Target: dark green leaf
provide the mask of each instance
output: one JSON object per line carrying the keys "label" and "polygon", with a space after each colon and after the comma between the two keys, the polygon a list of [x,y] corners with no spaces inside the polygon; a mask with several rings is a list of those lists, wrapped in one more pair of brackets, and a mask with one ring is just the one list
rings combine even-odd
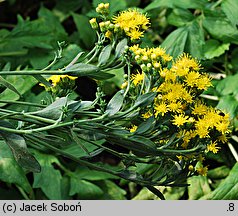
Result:
{"label": "dark green leaf", "polygon": [[234,26],[238,24],[238,13],[237,15],[238,8],[238,4],[237,0],[224,0],[221,5],[222,9],[230,21]]}
{"label": "dark green leaf", "polygon": [[33,188],[41,188],[42,190],[49,199],[61,199],[61,181],[62,177],[59,170],[56,170],[53,165],[53,163],[59,164],[59,162],[57,158],[52,155],[48,155],[39,153],[40,152],[35,151],[34,154],[35,156],[39,162],[42,168],[40,173],[34,173],[34,177]]}
{"label": "dark green leaf", "polygon": [[102,49],[102,50],[99,56],[98,61],[98,66],[106,64],[108,60],[109,59],[111,54],[112,48],[111,44],[110,44],[106,46]]}
{"label": "dark green leaf", "polygon": [[211,59],[215,57],[219,57],[220,55],[224,54],[226,50],[229,50],[230,43],[225,43],[221,44],[218,40],[212,39],[205,41],[204,52],[204,57],[207,59]]}
{"label": "dark green leaf", "polygon": [[125,49],[127,45],[127,39],[125,38],[123,39],[117,44],[115,52],[115,58],[117,58],[121,57],[121,56],[125,50]]}
{"label": "dark green leaf", "polygon": [[156,95],[157,94],[153,92],[149,92],[151,93],[148,93],[141,95],[137,98],[133,107],[144,106],[145,106],[152,103]]}
{"label": "dark green leaf", "polygon": [[148,119],[144,122],[140,124],[135,132],[135,134],[142,134],[147,132],[151,129],[154,128],[155,124],[155,119],[152,117]]}
{"label": "dark green leaf", "polygon": [[238,174],[237,176],[238,170],[238,163],[236,163],[233,167],[229,174],[229,176],[219,185],[220,186],[210,193],[200,198],[200,199],[213,200],[237,200],[238,198],[238,192],[237,194],[238,188]]}
{"label": "dark green leaf", "polygon": [[229,113],[231,118],[233,118],[237,116],[238,108],[238,102],[234,96],[230,95],[226,95],[221,97],[218,104],[217,103],[217,108],[226,112]]}
{"label": "dark green leaf", "polygon": [[121,90],[117,92],[109,102],[106,109],[105,114],[108,114],[106,115],[111,116],[115,114],[119,111],[123,104],[124,96],[124,92],[125,91]]}
{"label": "dark green leaf", "polygon": [[32,190],[30,185],[26,177],[24,172],[21,167],[17,164],[13,157],[9,147],[8,146],[4,141],[0,141],[0,177],[1,181],[9,183],[14,183],[19,186],[23,188],[26,192],[30,193]]}

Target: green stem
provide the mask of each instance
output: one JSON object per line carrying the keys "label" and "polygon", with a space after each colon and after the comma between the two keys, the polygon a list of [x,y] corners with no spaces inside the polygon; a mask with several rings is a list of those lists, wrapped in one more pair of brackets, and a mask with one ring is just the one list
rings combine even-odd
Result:
{"label": "green stem", "polygon": [[39,104],[35,103],[26,102],[20,101],[16,101],[4,100],[0,100],[0,104],[1,103],[16,104],[30,106],[40,107],[44,108],[47,106]]}
{"label": "green stem", "polygon": [[16,185],[16,186],[21,194],[24,198],[26,200],[30,200],[30,199],[26,193],[25,192],[20,186]]}

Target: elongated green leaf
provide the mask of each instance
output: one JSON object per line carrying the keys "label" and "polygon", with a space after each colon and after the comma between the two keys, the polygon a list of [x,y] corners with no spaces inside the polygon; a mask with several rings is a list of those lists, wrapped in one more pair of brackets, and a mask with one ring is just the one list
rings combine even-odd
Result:
{"label": "elongated green leaf", "polygon": [[109,45],[105,46],[102,50],[99,56],[98,61],[98,65],[102,65],[106,63],[110,57],[112,49],[112,47],[110,43]]}
{"label": "elongated green leaf", "polygon": [[156,93],[152,92],[150,92],[139,96],[135,102],[134,106],[132,107],[145,106],[152,103],[156,95]]}
{"label": "elongated green leaf", "polygon": [[208,171],[208,177],[212,179],[221,179],[227,177],[229,175],[230,169],[226,166],[222,166],[220,167],[219,167],[212,169]]}
{"label": "elongated green leaf", "polygon": [[[99,72],[99,68],[96,66],[89,64],[82,63],[78,63],[73,65],[67,70],[65,70],[66,73],[70,75],[79,76],[96,75],[95,73]],[[70,70],[70,72],[67,71]]]}
{"label": "elongated green leaf", "polygon": [[11,183],[13,183],[19,186],[24,189],[27,193],[30,193],[32,190],[30,185],[28,181],[22,168],[16,163],[15,159],[14,159],[9,147],[8,146],[4,141],[0,140],[0,180],[4,182]]}
{"label": "elongated green leaf", "polygon": [[42,76],[40,75],[33,75],[34,78],[38,80],[38,81],[46,86],[50,87],[53,85]]}
{"label": "elongated green leaf", "polygon": [[34,173],[34,177],[33,188],[41,188],[42,190],[49,199],[61,199],[61,181],[62,177],[59,170],[56,170],[53,165],[53,163],[59,164],[59,162],[57,158],[52,155],[50,155],[42,154],[36,151],[33,152],[35,156],[39,162],[42,168],[40,173]]}
{"label": "elongated green leaf", "polygon": [[106,109],[105,114],[109,115],[107,116],[111,116],[113,115],[119,111],[123,104],[124,97],[123,95],[124,91],[122,90],[121,90],[117,92],[109,102]]}
{"label": "elongated green leaf", "polygon": [[0,84],[4,85],[4,86],[17,94],[21,97],[21,95],[15,87],[1,76],[0,77]]}
{"label": "elongated green leaf", "polygon": [[121,56],[125,50],[125,49],[127,45],[127,39],[125,38],[123,39],[117,44],[115,52],[115,58],[117,58],[121,57]]}
{"label": "elongated green leaf", "polygon": [[188,35],[188,31],[186,25],[185,27],[181,27],[177,29],[168,35],[167,37],[161,45],[163,47],[167,50],[167,54],[168,53],[174,57],[176,57],[183,53],[184,52],[187,39]]}
{"label": "elongated green leaf", "polygon": [[234,26],[238,24],[238,12],[237,14],[238,8],[238,1],[236,0],[224,0],[221,5],[222,9],[230,21]]}
{"label": "elongated green leaf", "polygon": [[62,109],[67,106],[68,111],[68,115],[70,113],[72,113],[78,109],[80,107],[81,103],[80,101],[74,101],[70,100],[66,97],[61,97],[45,108],[41,110],[34,112],[29,113],[32,114],[43,117],[53,119],[59,119],[63,111]]}
{"label": "elongated green leaf", "polygon": [[238,188],[238,174],[237,176],[238,170],[238,163],[236,163],[233,167],[229,174],[229,176],[219,185],[220,186],[210,193],[200,198],[200,199],[213,200],[237,200],[238,198],[238,192],[237,194]]}

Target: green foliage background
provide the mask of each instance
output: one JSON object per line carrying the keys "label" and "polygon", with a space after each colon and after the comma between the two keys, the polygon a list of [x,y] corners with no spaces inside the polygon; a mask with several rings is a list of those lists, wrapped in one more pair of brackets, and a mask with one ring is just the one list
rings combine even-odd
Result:
{"label": "green foliage background", "polygon": [[[201,61],[205,71],[213,74],[213,87],[203,94],[208,103],[228,112],[232,118],[233,130],[229,144],[237,151],[238,107],[238,31],[237,27],[238,21],[238,0],[153,0],[134,0],[130,1],[122,0],[95,0],[91,1],[83,0],[28,1],[14,0],[7,0],[0,3],[0,68],[5,71],[28,68],[41,69],[47,66],[54,58],[54,54],[58,47],[58,42],[66,41],[62,54],[62,60],[52,67],[56,69],[66,65],[81,51],[87,51],[94,46],[96,35],[89,23],[89,19],[95,16],[94,10],[98,3],[109,2],[112,14],[130,7],[138,7],[151,18],[151,27],[142,40],[142,46],[161,46],[166,48],[169,54],[175,57],[186,51]],[[157,199],[157,197],[146,189],[111,175],[91,170],[53,154],[49,151],[47,155],[31,148],[31,152],[43,168],[40,173],[26,173],[15,161],[9,148],[4,141],[0,139],[0,199]],[[238,199],[238,164],[228,145],[225,145],[217,155],[209,155],[206,162],[209,167],[208,177],[195,176],[188,179],[189,187],[160,188],[167,199]],[[47,102],[48,95],[32,76],[20,76],[8,75],[3,77],[16,88],[26,102],[37,102],[41,100]],[[114,71],[118,75],[104,82],[104,92],[110,98],[123,82],[123,70]],[[10,89],[6,89],[4,83],[0,87],[1,93],[0,100],[19,100],[20,96]],[[119,168],[121,164],[110,155],[102,155],[97,162],[106,162],[111,170]],[[72,98],[79,96],[87,98],[87,88],[91,89],[93,84],[92,80],[87,80],[88,84],[83,86],[79,83],[78,90]],[[8,105],[7,107],[16,110],[35,111],[30,106]],[[77,156],[82,155],[82,150],[75,145],[65,150]],[[140,166],[141,174],[148,168]],[[0,108],[6,108],[6,103],[0,103]],[[86,147],[90,143],[84,143]],[[17,142],[21,141],[16,137]]]}

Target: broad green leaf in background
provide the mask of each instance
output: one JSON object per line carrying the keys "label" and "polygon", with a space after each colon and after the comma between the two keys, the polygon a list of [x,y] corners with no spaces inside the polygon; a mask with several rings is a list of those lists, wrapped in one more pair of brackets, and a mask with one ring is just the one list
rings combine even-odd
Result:
{"label": "broad green leaf in background", "polygon": [[238,1],[236,0],[223,0],[221,5],[222,9],[230,21],[234,26],[238,24],[238,15],[237,10],[238,12]]}
{"label": "broad green leaf in background", "polygon": [[236,163],[231,170],[228,177],[220,184],[218,188],[217,188],[213,191],[202,197],[199,199],[214,200],[237,200],[238,198],[238,192],[237,194],[238,188],[238,174],[237,176],[238,170],[238,163]]}
{"label": "broad green leaf in background", "polygon": [[[75,23],[76,27],[78,31],[78,34],[82,42],[81,46],[86,48],[88,49],[93,47],[95,42],[96,37],[96,33],[95,32],[92,28],[89,22],[89,18],[83,15],[75,14],[77,13],[72,13],[73,19]],[[82,27],[83,25],[83,29],[82,31]]]}
{"label": "broad green leaf in background", "polygon": [[1,181],[9,183],[14,183],[25,190],[28,194],[29,193],[33,190],[32,189],[27,179],[23,170],[17,163],[13,157],[12,153],[10,149],[6,143],[4,141],[0,140],[0,177]]}
{"label": "broad green leaf in background", "polygon": [[205,17],[203,20],[203,26],[214,39],[218,39],[226,43],[231,43],[238,44],[238,30],[236,26],[233,26],[224,14],[220,12],[214,11],[205,11]]}
{"label": "broad green leaf in background", "polygon": [[112,48],[111,44],[110,44],[106,46],[102,49],[102,50],[99,56],[98,61],[98,66],[101,65],[105,65],[103,64],[107,63],[108,59],[109,59],[111,54]]}
{"label": "broad green leaf in background", "polygon": [[186,52],[190,53],[193,57],[200,58],[200,60],[203,56],[204,51],[203,50],[205,42],[204,41],[204,32],[199,23],[199,20],[196,20],[194,21],[188,25],[187,32],[188,30],[188,36],[186,44],[185,51]]}
{"label": "broad green leaf in background", "polygon": [[100,181],[98,184],[103,191],[104,192],[100,199],[105,200],[125,200],[126,198],[125,196],[127,192],[118,185],[112,181],[110,180],[106,180],[104,181]]}
{"label": "broad green leaf in background", "polygon": [[229,175],[230,169],[226,166],[220,166],[222,167],[217,167],[208,171],[208,175],[207,173],[208,178],[215,179],[219,179],[227,177]]}
{"label": "broad green leaf in background", "polygon": [[213,39],[210,39],[206,41],[204,47],[204,57],[207,59],[212,59],[216,57],[218,57],[223,54],[225,53],[225,51],[229,50],[230,43],[221,43],[217,40]]}
{"label": "broad green leaf in background", "polygon": [[34,177],[33,188],[41,188],[41,189],[49,199],[61,199],[61,181],[62,177],[60,171],[54,168],[53,163],[58,164],[59,164],[58,158],[54,157],[56,156],[39,153],[38,151],[34,151],[34,154],[41,166],[41,172],[39,173],[34,173]]}
{"label": "broad green leaf in background", "polygon": [[154,0],[153,2],[148,5],[145,9],[145,11],[146,11],[160,7],[164,7],[175,8],[175,7],[182,8],[190,8],[203,9],[206,4],[206,0],[201,0],[197,1],[191,0]]}
{"label": "broad green leaf in background", "polygon": [[168,15],[167,20],[168,18],[168,23],[175,26],[180,27],[185,25],[189,22],[190,22],[195,18],[192,13],[188,10],[180,8],[176,8]]}
{"label": "broad green leaf in background", "polygon": [[208,182],[208,178],[204,176],[192,176],[194,177],[190,177],[187,181],[189,185],[188,188],[188,192],[189,200],[196,200],[205,195],[211,192],[211,189]]}
{"label": "broad green leaf in background", "polygon": [[70,190],[69,195],[72,196],[76,194],[78,194],[78,197],[81,199],[94,199],[102,195],[103,193],[102,189],[98,186],[88,181],[84,180],[81,179],[76,176],[78,175],[72,175],[70,179]]}
{"label": "broad green leaf in background", "polygon": [[181,27],[175,30],[166,37],[166,38],[161,45],[161,46],[165,48],[167,52],[168,53],[174,57],[176,57],[183,53],[185,48],[186,43],[188,35],[188,31],[186,25],[185,27]]}
{"label": "broad green leaf in background", "polygon": [[216,90],[222,95],[228,95],[230,94],[236,96],[238,95],[238,81],[237,83],[238,78],[238,74],[234,75],[227,76],[226,78],[225,78],[219,81],[219,82],[216,86]]}

